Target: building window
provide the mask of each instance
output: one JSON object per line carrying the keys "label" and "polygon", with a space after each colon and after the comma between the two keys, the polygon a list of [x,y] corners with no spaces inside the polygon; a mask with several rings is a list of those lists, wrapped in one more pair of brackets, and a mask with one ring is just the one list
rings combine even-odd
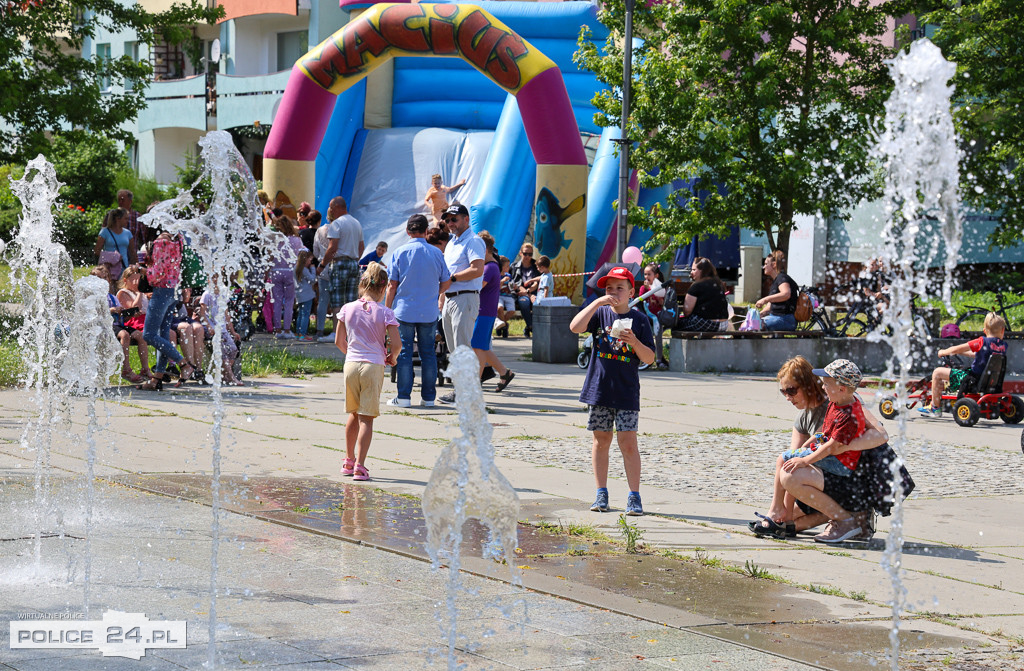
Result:
{"label": "building window", "polygon": [[[124,44],[124,55],[128,57],[135,63],[139,62],[139,46],[137,41],[126,41]],[[126,79],[124,84],[126,91],[133,90],[136,84],[135,80]]]}
{"label": "building window", "polygon": [[[109,66],[111,59],[111,45],[107,43],[96,44],[95,56],[98,65],[101,70],[105,70]],[[100,79],[100,83],[101,91],[109,91],[111,82],[109,74],[104,73]]]}
{"label": "building window", "polygon": [[299,31],[285,32],[277,34],[277,71],[290,69],[299,58],[308,52],[308,31]]}

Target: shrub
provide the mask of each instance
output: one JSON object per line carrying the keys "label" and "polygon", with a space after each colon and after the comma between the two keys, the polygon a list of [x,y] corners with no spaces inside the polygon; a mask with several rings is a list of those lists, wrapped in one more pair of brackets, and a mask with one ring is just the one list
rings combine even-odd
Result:
{"label": "shrub", "polygon": [[21,210],[21,205],[11,189],[10,179],[20,179],[24,173],[24,166],[10,164],[0,165],[0,238],[5,242],[12,240],[18,225],[18,220]]}
{"label": "shrub", "polygon": [[95,259],[92,254],[102,223],[103,217],[108,208],[98,205],[93,205],[88,208],[73,205],[57,206],[55,213],[55,227],[57,232],[55,238],[66,247],[75,264],[95,264]]}
{"label": "shrub", "polygon": [[107,208],[115,203],[118,174],[129,168],[128,160],[122,148],[115,141],[100,135],[71,132],[56,136],[52,144],[49,160],[53,163],[58,179],[65,184],[60,191],[63,202],[81,205],[87,209],[94,205]]}
{"label": "shrub", "polygon": [[155,180],[138,176],[133,168],[126,166],[117,172],[115,179],[117,190],[126,189],[132,192],[134,199],[133,206],[135,210],[145,213],[149,205],[155,201],[164,200],[174,195],[173,189],[162,189]]}

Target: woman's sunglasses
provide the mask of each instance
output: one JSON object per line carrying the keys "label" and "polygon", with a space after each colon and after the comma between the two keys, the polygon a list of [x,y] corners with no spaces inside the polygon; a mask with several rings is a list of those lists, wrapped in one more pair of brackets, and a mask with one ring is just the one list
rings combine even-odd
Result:
{"label": "woman's sunglasses", "polygon": [[780,388],[780,393],[788,397],[793,397],[799,392],[799,387],[795,386],[791,387],[785,388]]}

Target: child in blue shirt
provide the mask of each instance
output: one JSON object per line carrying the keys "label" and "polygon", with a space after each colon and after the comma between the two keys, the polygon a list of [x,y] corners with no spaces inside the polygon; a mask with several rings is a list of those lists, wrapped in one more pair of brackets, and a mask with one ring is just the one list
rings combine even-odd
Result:
{"label": "child in blue shirt", "polygon": [[[626,509],[626,515],[643,515],[643,510],[639,492],[641,464],[637,441],[640,395],[639,362],[653,363],[655,359],[653,331],[646,315],[628,305],[635,292],[635,278],[626,267],[614,267],[598,281],[598,287],[606,290],[606,295],[591,302],[573,318],[570,328],[573,333],[592,332],[594,337],[592,356],[579,400],[589,406],[588,430],[593,432],[592,462],[598,494],[590,510],[604,512],[610,510],[607,486],[609,452],[613,430],[617,430],[617,442],[623,458],[629,491]],[[620,330],[619,319],[632,319],[632,326]]]}

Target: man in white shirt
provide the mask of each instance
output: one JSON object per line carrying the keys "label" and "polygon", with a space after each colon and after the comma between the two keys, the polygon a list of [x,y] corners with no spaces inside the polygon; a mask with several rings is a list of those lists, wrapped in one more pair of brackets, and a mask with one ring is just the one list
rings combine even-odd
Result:
{"label": "man in white shirt", "polygon": [[[452,236],[445,249],[444,256],[450,275],[451,283],[444,295],[442,318],[445,335],[449,348],[453,351],[460,345],[471,347],[472,334],[479,311],[479,294],[482,287],[486,249],[486,244],[471,229],[468,208],[460,203],[454,203],[444,211],[443,220]],[[452,403],[456,400],[454,392],[441,397],[441,402]]]}
{"label": "man in white shirt", "polygon": [[[357,299],[358,295],[359,270],[358,261],[364,250],[363,232],[360,223],[347,212],[347,203],[343,197],[337,196],[331,200],[327,212],[330,223],[327,228],[328,245],[317,268],[321,290],[321,300],[324,300],[325,293],[322,289],[326,286],[326,296],[329,302],[329,310],[332,316],[338,312],[342,306]],[[323,336],[320,340],[328,339],[333,342],[333,336]]]}

